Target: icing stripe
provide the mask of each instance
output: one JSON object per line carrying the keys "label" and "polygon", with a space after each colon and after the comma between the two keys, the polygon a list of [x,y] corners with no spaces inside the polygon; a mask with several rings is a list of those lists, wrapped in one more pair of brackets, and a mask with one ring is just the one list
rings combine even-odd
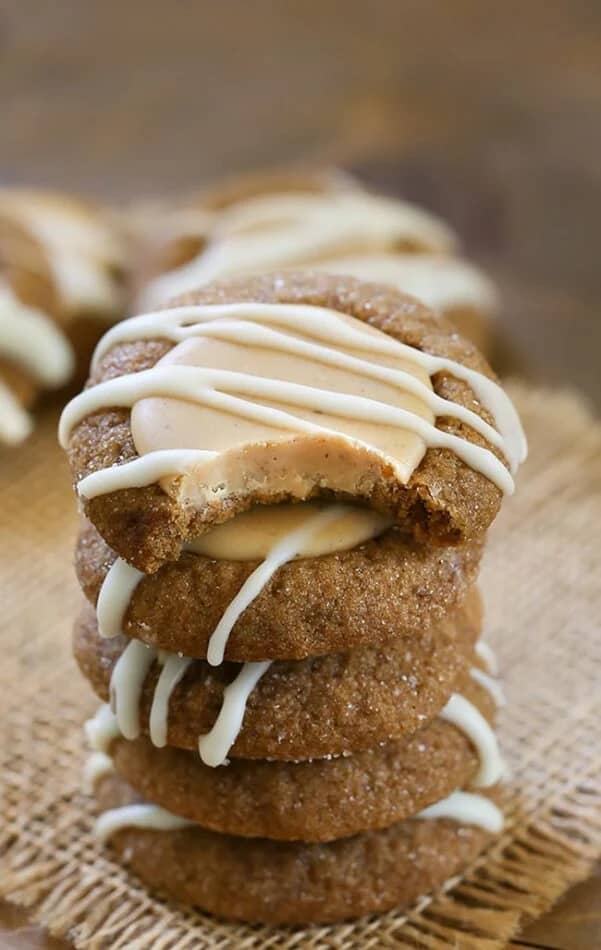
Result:
{"label": "icing stripe", "polygon": [[104,844],[112,835],[126,827],[167,831],[178,830],[193,826],[193,822],[179,817],[158,806],[150,804],[133,804],[109,810],[100,815],[94,826],[94,834]]}
{"label": "icing stripe", "polygon": [[475,747],[480,759],[480,768],[472,783],[475,787],[487,787],[493,785],[501,779],[505,772],[505,765],[500,753],[496,736],[486,720],[475,706],[461,695],[454,693],[439,715],[441,719],[449,722],[465,734]]}
{"label": "icing stripe", "polygon": [[491,647],[485,641],[479,640],[475,647],[475,651],[485,664],[489,673],[494,676],[497,676],[499,672],[498,662],[495,654]]}
{"label": "icing stripe", "polygon": [[189,667],[194,661],[190,658],[175,654],[168,657],[165,661],[155,688],[149,719],[149,736],[154,746],[161,748],[167,744],[168,718],[169,701],[173,690],[181,680]]}
{"label": "icing stripe", "polygon": [[78,318],[113,319],[123,303],[123,291],[113,273],[115,267],[121,268],[127,259],[127,247],[101,210],[90,208],[70,199],[45,192],[19,188],[0,190],[0,207],[29,231],[42,246],[62,302],[70,313],[77,312]]}
{"label": "icing stripe", "polygon": [[[303,356],[333,367],[354,370],[360,375],[386,383],[414,395],[424,402],[436,416],[446,416],[463,421],[498,448],[504,449],[505,441],[499,433],[476,413],[458,404],[439,396],[412,374],[380,365],[374,362],[347,354],[339,350],[309,341],[246,321],[233,319],[221,320],[216,319],[186,327],[183,339],[193,337],[207,337],[259,347],[278,350],[285,353]],[[165,330],[172,342],[180,342],[183,335]],[[369,347],[369,337],[364,344]]]}
{"label": "icing stripe", "polygon": [[99,634],[105,638],[112,638],[123,633],[122,627],[125,615],[132,595],[139,582],[145,575],[122,559],[117,558],[104,578],[98,597],[96,606]]}
{"label": "icing stripe", "polygon": [[0,379],[0,441],[12,446],[24,440],[32,431],[32,421],[13,392]]}
{"label": "icing stripe", "polygon": [[352,193],[295,194],[291,193],[263,195],[240,201],[215,216],[208,246],[189,262],[152,280],[142,292],[142,301],[160,301],[230,274],[257,273],[289,267],[303,268],[360,244],[367,252],[409,242],[430,249],[445,251],[453,248],[456,239],[447,225],[427,212],[411,204],[357,190]]}
{"label": "icing stripe", "polygon": [[139,704],[144,680],[157,655],[156,650],[137,640],[132,639],[119,658],[113,669],[110,682],[111,707],[115,713],[120,731],[126,739],[136,739],[140,733]]}
{"label": "icing stripe", "polygon": [[512,470],[525,459],[527,452],[526,439],[517,413],[508,396],[498,384],[481,373],[455,361],[423,352],[357,320],[352,321],[332,309],[308,305],[245,303],[185,306],[137,316],[122,322],[110,330],[97,345],[92,364],[96,369],[103,356],[116,344],[140,339],[165,338],[177,343],[198,334],[198,325],[222,319],[235,319],[286,328],[297,334],[341,347],[361,350],[396,358],[421,367],[431,376],[438,372],[446,372],[468,383],[482,403],[494,418],[495,424],[505,443],[505,451]]}
{"label": "icing stripe", "polygon": [[[155,746],[162,747],[167,743],[169,702],[173,691],[193,662],[191,658],[158,650],[132,638],[115,665],[110,682],[110,692],[114,715],[108,707],[103,707],[86,728],[94,748],[107,752],[112,738],[120,733],[130,740],[140,734],[139,703],[145,678],[153,662],[158,659],[163,665],[154,693],[149,720],[150,739]],[[300,554],[319,532],[348,514],[348,506],[333,505],[323,510],[306,516],[304,523],[284,536],[271,550],[263,562],[252,572],[226,610],[210,638],[207,651],[207,661],[214,666],[222,663],[229,636],[240,615],[259,594],[280,566]],[[214,767],[224,762],[241,729],[248,698],[257,682],[270,666],[270,661],[244,664],[235,680],[224,689],[221,709],[214,725],[208,734],[199,739],[199,753],[206,764]],[[106,637],[120,634],[122,621],[131,593],[143,575],[118,559],[106,576],[98,603],[99,626]]]}
{"label": "icing stripe", "polygon": [[446,798],[422,810],[416,817],[420,819],[432,820],[437,819],[449,819],[464,824],[470,824],[475,825],[491,833],[498,833],[502,830],[504,823],[504,817],[499,808],[489,799],[484,796],[460,791],[455,791]]}
{"label": "icing stripe", "polygon": [[27,305],[14,295],[11,288],[7,285],[0,287],[0,353],[17,364],[22,366],[45,387],[52,388],[60,386],[68,380],[74,369],[75,360],[72,346],[60,328],[43,312]]}
{"label": "icing stripe", "polygon": [[237,676],[224,690],[222,705],[216,721],[209,733],[201,737],[198,742],[199,753],[202,760],[208,767],[215,767],[226,764],[228,755],[241,729],[249,696],[261,677],[271,665],[271,661],[245,663]]}
{"label": "icing stripe", "polygon": [[463,421],[498,448],[504,449],[504,440],[498,432],[474,412],[458,404],[439,396],[431,389],[410,373],[382,366],[374,362],[347,354],[333,348],[310,342],[258,325],[236,320],[214,321],[197,325],[194,336],[207,337],[273,349],[289,354],[298,355],[334,367],[353,370],[359,375],[380,381],[417,396],[438,416],[448,416]]}

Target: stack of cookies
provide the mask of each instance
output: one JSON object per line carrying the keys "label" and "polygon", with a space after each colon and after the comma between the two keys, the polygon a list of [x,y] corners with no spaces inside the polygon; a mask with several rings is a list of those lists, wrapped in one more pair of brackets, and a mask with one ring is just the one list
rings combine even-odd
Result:
{"label": "stack of cookies", "polygon": [[336,170],[294,172],[289,170],[238,177],[174,204],[158,206],[137,216],[142,252],[135,282],[138,286],[137,310],[144,310],[160,305],[177,294],[195,289],[208,281],[282,269],[310,268],[336,274],[348,274],[363,280],[385,282],[411,294],[446,316],[485,353],[493,348],[497,295],[489,278],[459,254],[459,237],[440,219],[416,205],[369,192],[358,181]]}
{"label": "stack of cookies", "polygon": [[64,195],[15,188],[0,190],[0,443],[14,444],[23,440],[30,432],[32,423],[27,411],[41,392],[83,382],[93,347],[106,328],[125,314],[124,272],[129,252],[128,244],[120,228],[104,209]]}
{"label": "stack of cookies", "polygon": [[104,704],[86,729],[94,751],[86,771],[100,809],[96,832],[152,888],[227,918],[276,922],[336,921],[409,903],[463,869],[503,826],[496,791],[504,770],[492,724],[501,695],[490,652],[481,640],[482,608],[475,584],[486,535],[526,448],[517,414],[481,355],[438,314],[390,287],[319,273],[284,272],[202,287],[171,302],[168,307],[124,321],[106,334],[96,350],[89,386],[65,408],[60,429],[86,519],[77,544],[77,573],[88,603],[76,623],[74,649],[80,669]]}

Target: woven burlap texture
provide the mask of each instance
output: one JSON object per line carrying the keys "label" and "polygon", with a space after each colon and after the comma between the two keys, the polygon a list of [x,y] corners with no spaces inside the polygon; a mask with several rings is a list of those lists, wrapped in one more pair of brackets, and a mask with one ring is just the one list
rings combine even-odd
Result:
{"label": "woven burlap texture", "polygon": [[601,655],[599,578],[601,505],[601,429],[576,397],[519,387],[512,388],[529,436],[531,453],[519,477],[517,496],[509,500],[492,531],[481,579],[487,606],[486,638],[498,652],[506,683],[509,706],[501,713],[500,735],[513,774],[506,798],[507,827],[500,839],[463,874],[410,909],[333,927],[275,928],[229,924],[154,897],[97,846],[91,834],[92,808],[80,789],[85,750],[80,724],[97,705],[70,658],[70,627],[80,599],[72,572],[72,549],[77,517],[65,462],[55,443],[55,417],[49,411],[29,445],[0,459],[0,571],[2,659],[0,666],[0,758],[1,764],[0,895],[31,908],[31,915],[57,934],[67,934],[78,948],[252,948],[459,947],[467,950],[502,947],[524,922],[540,914],[571,884],[584,877],[601,854],[601,748],[599,744]]}

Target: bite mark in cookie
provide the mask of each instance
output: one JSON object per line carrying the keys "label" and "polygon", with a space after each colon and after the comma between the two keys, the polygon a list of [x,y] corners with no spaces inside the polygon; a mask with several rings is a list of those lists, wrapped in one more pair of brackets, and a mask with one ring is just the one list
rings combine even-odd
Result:
{"label": "bite mark in cookie", "polygon": [[[175,537],[185,540],[253,505],[331,495],[363,501],[386,513],[415,534],[441,541],[473,536],[491,520],[499,503],[499,491],[512,491],[513,481],[505,465],[514,470],[526,452],[523,434],[511,403],[482,363],[472,369],[473,347],[464,349],[464,361],[452,360],[445,325],[410,299],[387,288],[317,275],[291,275],[205,289],[194,294],[194,303],[124,322],[104,339],[95,383],[68,406],[61,421],[61,439],[69,447],[77,476],[83,476],[80,489],[88,513],[112,546],[143,570],[155,570],[159,560],[174,556]],[[170,451],[173,470],[161,480],[161,487],[146,485],[137,467],[115,492],[115,470],[97,462],[116,435],[120,442],[119,461],[128,466],[144,457],[166,463]],[[115,531],[114,518],[122,509],[128,512],[127,522],[135,529],[135,550]],[[479,504],[467,511],[466,498],[448,497],[471,487],[478,488]],[[144,355],[154,338],[172,342],[157,349],[158,360],[148,362]],[[425,347],[430,319],[438,331],[438,347]],[[428,472],[436,461],[443,463],[435,483]],[[145,497],[149,503],[142,518],[136,503]],[[110,406],[128,408],[131,413],[106,413]],[[215,453],[195,460],[181,452]],[[410,329],[421,324],[421,346]],[[450,379],[449,397],[442,380]],[[102,447],[103,429],[110,443]],[[123,438],[133,451],[124,452]]]}

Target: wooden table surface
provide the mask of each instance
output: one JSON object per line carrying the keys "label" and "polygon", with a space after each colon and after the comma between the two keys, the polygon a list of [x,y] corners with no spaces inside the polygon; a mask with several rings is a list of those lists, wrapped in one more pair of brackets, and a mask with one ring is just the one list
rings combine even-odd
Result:
{"label": "wooden table surface", "polygon": [[[0,182],[41,184],[77,190],[112,199],[183,191],[224,172],[301,159],[339,161],[384,188],[419,201],[448,218],[461,234],[468,253],[495,275],[504,295],[502,326],[509,343],[510,366],[538,380],[576,387],[601,406],[599,225],[601,216],[601,4],[590,0],[507,0],[502,5],[473,0],[344,0],[230,0],[226,3],[153,0],[54,1],[0,0]],[[570,950],[597,950],[601,945],[601,876],[577,888],[555,911],[529,929],[518,944]],[[5,907],[0,914],[8,929],[0,933],[1,947],[54,946],[43,934],[19,931],[21,919]]]}

